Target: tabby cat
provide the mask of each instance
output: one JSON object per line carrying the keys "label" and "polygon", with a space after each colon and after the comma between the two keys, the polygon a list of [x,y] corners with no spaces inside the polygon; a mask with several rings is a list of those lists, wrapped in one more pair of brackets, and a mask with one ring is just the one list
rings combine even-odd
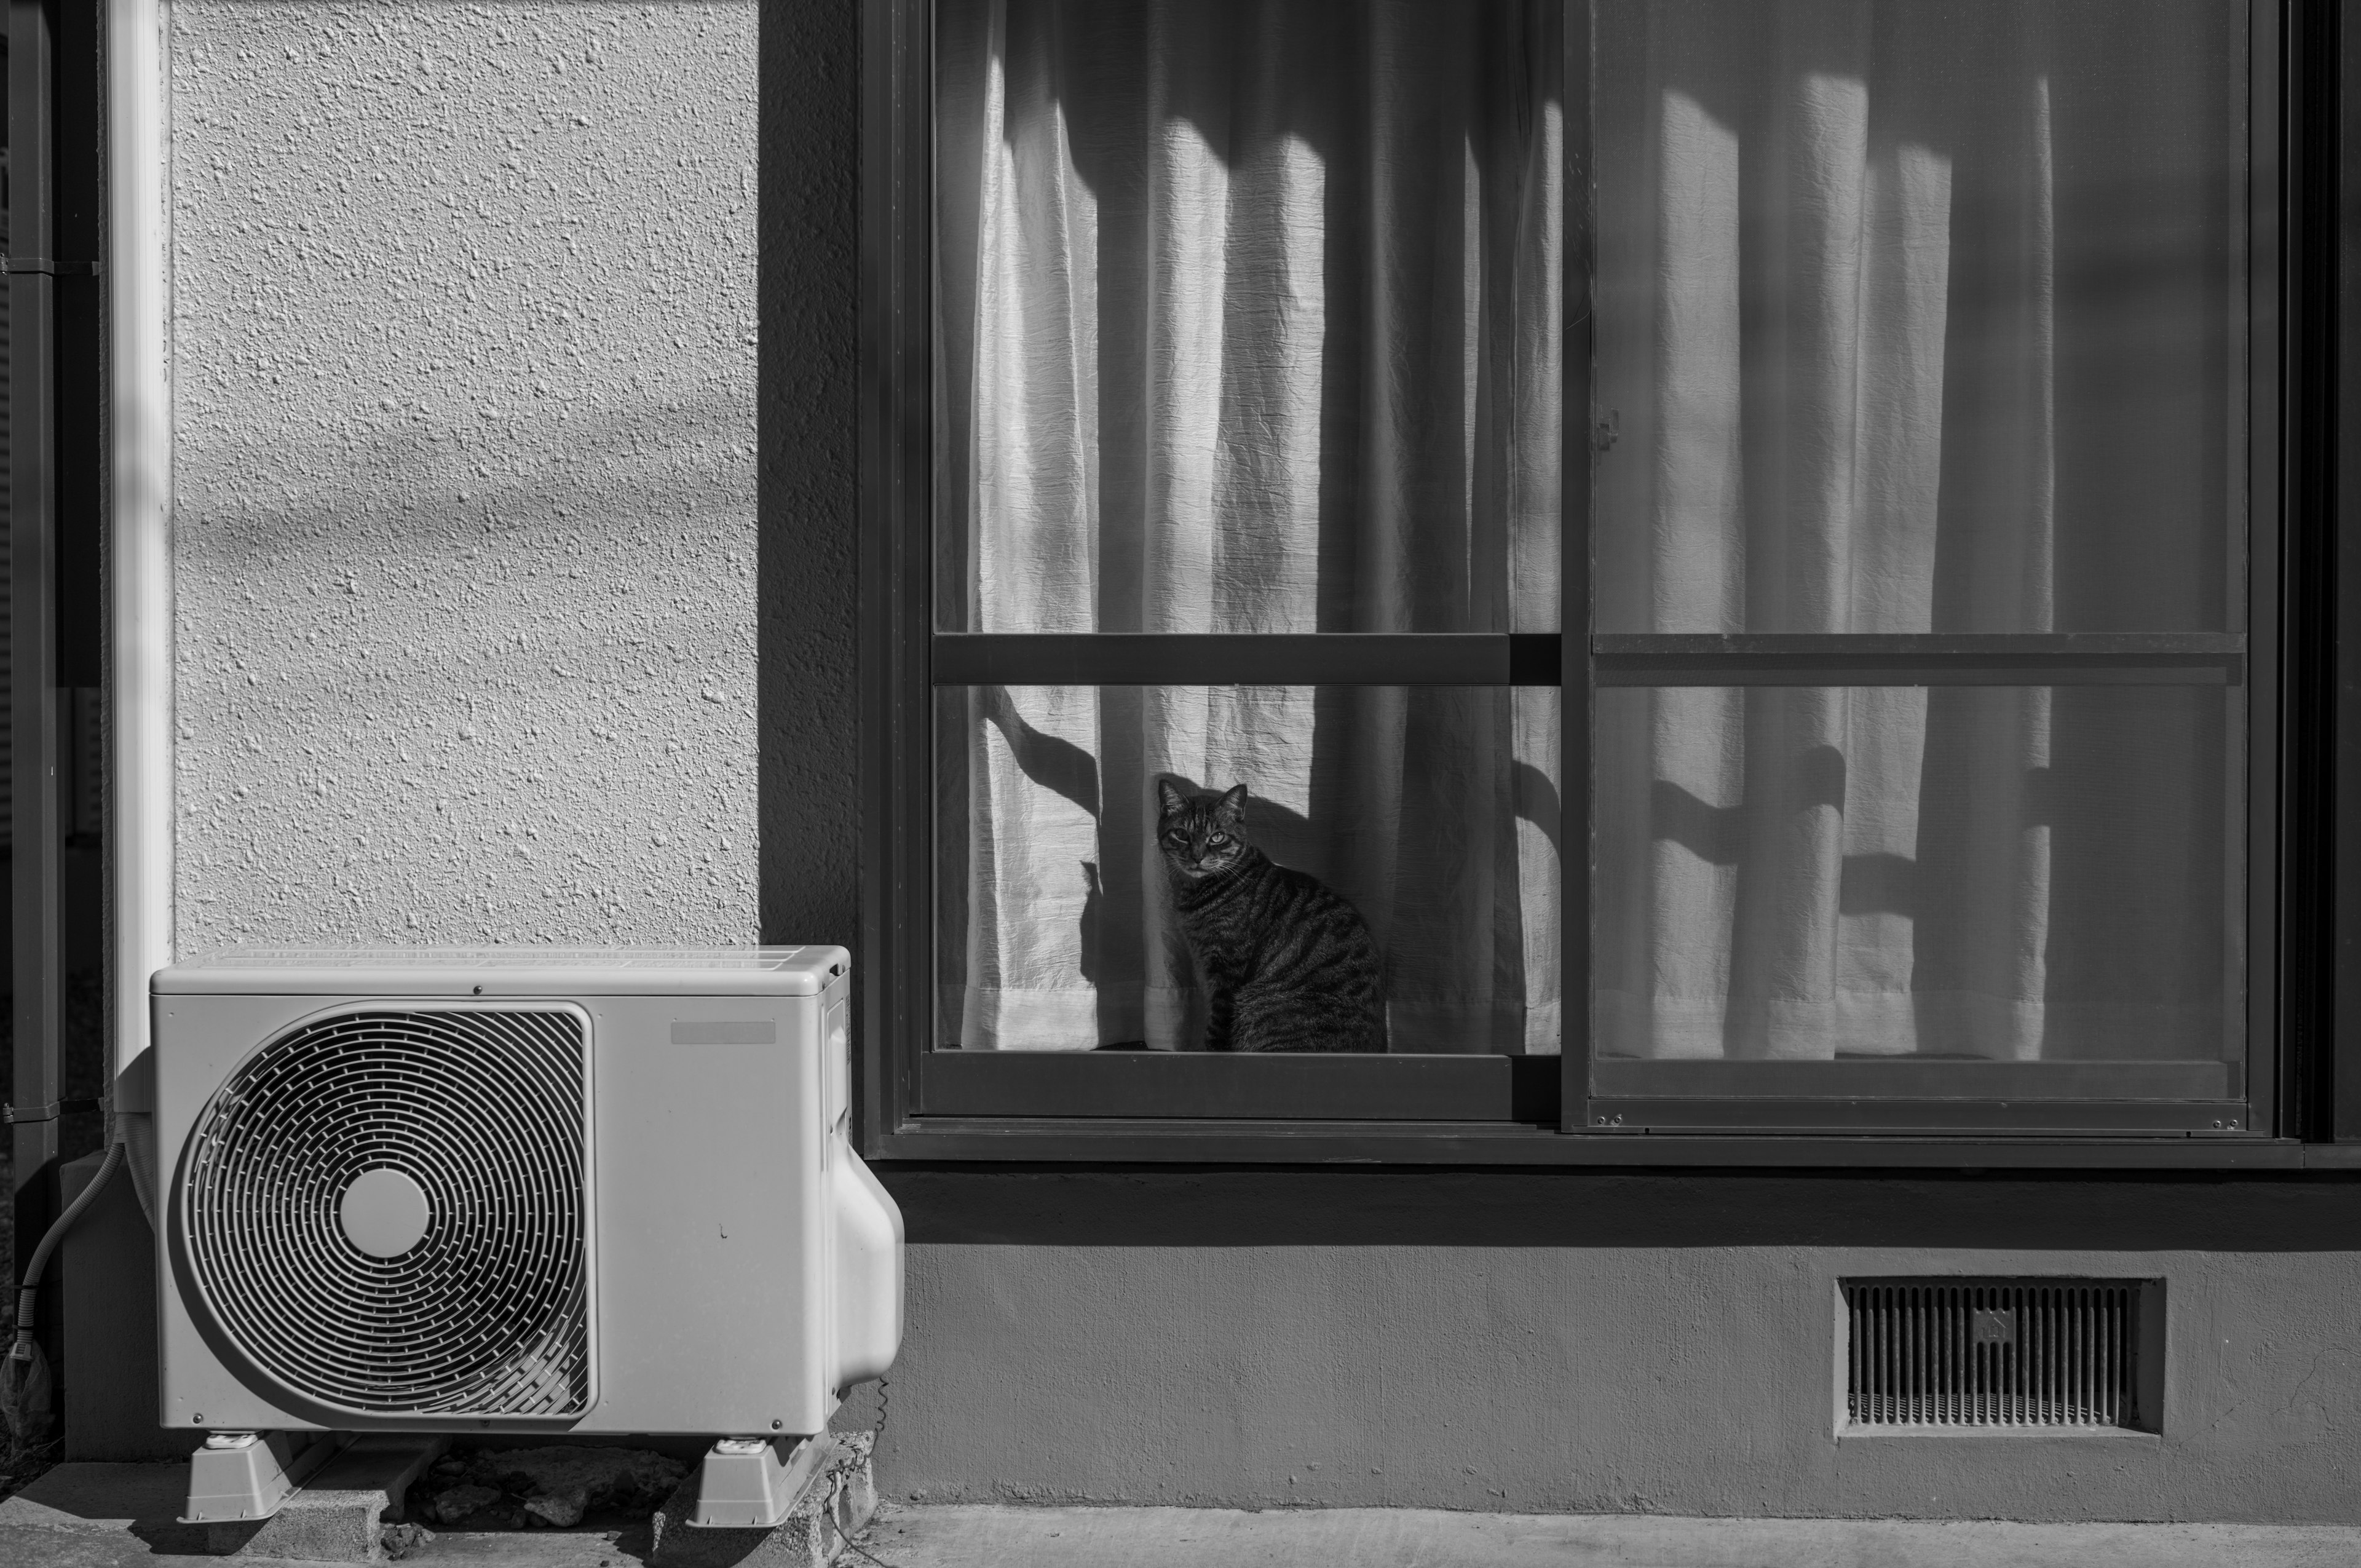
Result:
{"label": "tabby cat", "polygon": [[1212,1002],[1205,1049],[1216,1051],[1384,1051],[1386,1034],[1381,959],[1370,931],[1350,903],[1308,872],[1278,865],[1243,838],[1246,790],[1242,784],[1220,795],[1188,795],[1169,780],[1159,780],[1159,843],[1170,872],[1176,916]]}

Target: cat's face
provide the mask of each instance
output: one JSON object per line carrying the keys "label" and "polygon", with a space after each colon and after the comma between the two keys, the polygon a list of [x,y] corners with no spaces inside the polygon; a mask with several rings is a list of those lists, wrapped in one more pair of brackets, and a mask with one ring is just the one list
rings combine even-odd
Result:
{"label": "cat's face", "polygon": [[1242,784],[1221,795],[1187,795],[1169,781],[1159,781],[1159,848],[1176,874],[1193,880],[1213,875],[1235,866],[1247,849],[1242,831],[1246,788]]}

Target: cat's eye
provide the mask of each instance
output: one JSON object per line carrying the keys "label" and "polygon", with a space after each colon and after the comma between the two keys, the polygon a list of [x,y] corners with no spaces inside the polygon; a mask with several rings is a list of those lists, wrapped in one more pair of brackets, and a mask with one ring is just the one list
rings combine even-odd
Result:
{"label": "cat's eye", "polygon": [[1216,832],[1210,835],[1207,840],[1209,847],[1216,847],[1227,844],[1230,840],[1229,836],[1221,832]]}

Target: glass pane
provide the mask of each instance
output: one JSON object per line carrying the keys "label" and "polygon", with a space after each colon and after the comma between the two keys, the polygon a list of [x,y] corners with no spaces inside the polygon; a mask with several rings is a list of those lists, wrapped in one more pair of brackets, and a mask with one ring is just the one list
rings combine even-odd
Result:
{"label": "glass pane", "polygon": [[1598,463],[1595,477],[1598,629],[1623,632],[2174,632],[2239,630],[2246,493],[2247,6],[2229,0],[1598,0],[1597,29]]}
{"label": "glass pane", "polygon": [[1230,1048],[1513,1054],[1557,1051],[1561,962],[1557,692],[1529,687],[950,687],[937,693],[937,1047],[980,1049],[1208,1048],[1215,999],[1232,997]]}
{"label": "glass pane", "polygon": [[[2019,1071],[2008,1094],[2038,1094],[2041,1080],[2097,1098],[2235,1097],[2243,1054],[2240,902],[2237,695],[2203,687],[2093,685],[2049,687],[1668,688],[1601,690],[1596,707],[1598,889],[1594,1041],[1601,1092],[1678,1092],[1675,1075],[1642,1073],[1625,1063],[2067,1064],[2066,1072]],[[1873,1076],[1851,1069],[1846,1092],[1941,1098],[2000,1081],[1957,1071]],[[1775,1073],[1692,1078],[1694,1092],[1774,1091]]]}
{"label": "glass pane", "polygon": [[1557,629],[1562,355],[1563,34],[1558,0],[1464,0],[1449,5],[1372,6],[1352,0],[942,0],[936,27],[937,624],[943,630],[990,632],[1547,631]]}

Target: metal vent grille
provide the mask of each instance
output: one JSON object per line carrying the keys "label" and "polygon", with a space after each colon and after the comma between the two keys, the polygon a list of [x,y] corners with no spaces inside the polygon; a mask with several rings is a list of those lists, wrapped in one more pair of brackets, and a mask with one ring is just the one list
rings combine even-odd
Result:
{"label": "metal vent grille", "polygon": [[2149,1429],[2153,1423],[2153,1395],[2144,1396],[2143,1376],[2153,1358],[2142,1354],[2162,1321],[2157,1282],[2137,1280],[1950,1278],[1850,1280],[1842,1286],[1849,1329],[1847,1415],[1852,1428],[2065,1427]]}
{"label": "metal vent grille", "polygon": [[[299,1393],[333,1408],[372,1415],[557,1416],[583,1412],[591,1398],[586,1022],[570,1008],[489,1006],[354,1011],[297,1028],[255,1053],[220,1090],[197,1122],[185,1157],[175,1216],[197,1294],[224,1332],[259,1368]],[[350,1216],[357,1179],[375,1170],[370,1183],[408,1195],[409,1224],[360,1233]]]}

